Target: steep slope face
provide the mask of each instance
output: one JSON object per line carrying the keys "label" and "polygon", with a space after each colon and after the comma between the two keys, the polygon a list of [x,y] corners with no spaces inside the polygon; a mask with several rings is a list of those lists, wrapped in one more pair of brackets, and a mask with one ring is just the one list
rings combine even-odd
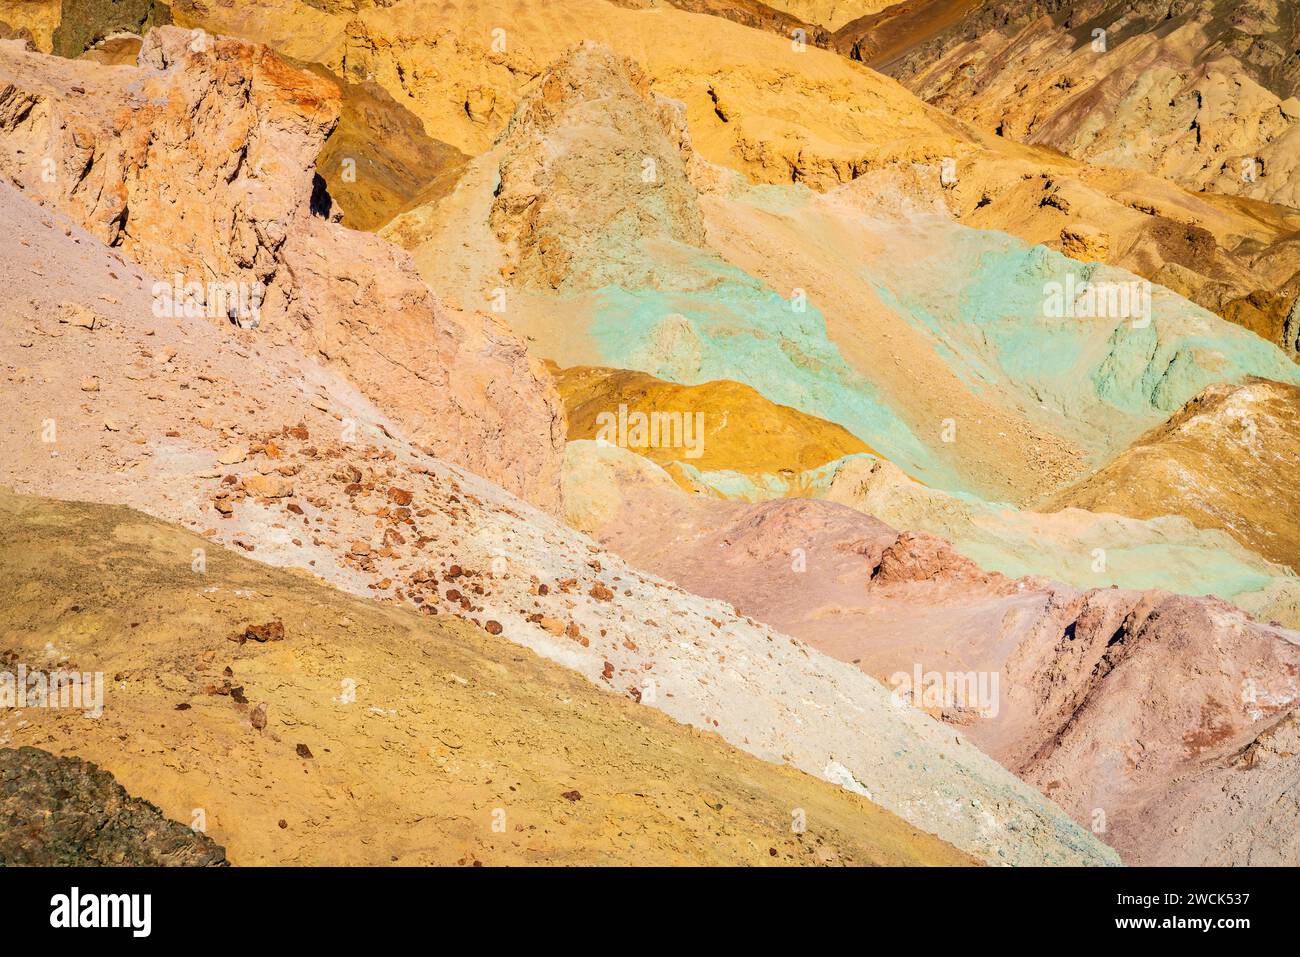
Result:
{"label": "steep slope face", "polygon": [[57,757],[36,747],[0,748],[0,866],[158,867],[163,866],[221,866],[226,864],[224,849],[206,835],[167,818],[150,802],[131,796],[103,769],[75,757]]}
{"label": "steep slope face", "polygon": [[630,449],[665,467],[684,488],[727,496],[750,497],[800,493],[806,473],[848,455],[869,453],[871,449],[842,427],[767,400],[750,387],[735,382],[719,381],[686,387],[637,372],[587,367],[555,371],[557,385],[566,407],[569,441],[595,439]]}
{"label": "steep slope face", "polygon": [[[895,4],[843,27],[831,46],[895,75],[935,105],[1005,138],[981,141],[973,130],[965,133],[974,150],[958,149],[942,189],[930,187],[966,224],[1005,231],[1081,259],[1104,261],[1153,280],[1296,354],[1300,346],[1286,328],[1288,314],[1300,297],[1300,223],[1286,173],[1296,147],[1290,140],[1241,152],[1252,138],[1269,140],[1293,113],[1298,56],[1285,56],[1288,10],[1265,6],[1262,18],[1244,4],[1231,13],[1199,13],[1195,29],[1187,25],[1194,7],[1129,6],[1097,12],[1096,5],[929,1]],[[1188,68],[1178,74],[1207,104],[1193,120],[1170,102],[1169,136],[1148,129],[1165,108],[1143,84],[1190,60],[1215,64],[1208,79]],[[1225,106],[1220,80],[1232,79],[1230,99],[1251,100],[1234,82],[1243,70],[1267,91],[1257,119],[1253,127],[1249,102]],[[1171,188],[1170,179],[1196,191],[1207,188],[1239,198],[1237,202]],[[1160,143],[1181,134],[1194,143],[1195,155],[1184,157],[1184,144]],[[1016,151],[1008,137],[1054,148]],[[1093,50],[1093,30],[1107,29],[1105,51]],[[1066,163],[1056,148],[1103,166]],[[1196,155],[1205,166],[1199,175],[1188,175]],[[1265,176],[1271,162],[1282,164],[1282,175]],[[1133,93],[1120,96],[1113,87],[1131,82]],[[1061,128],[1078,127],[1076,145]],[[1172,23],[1187,27],[1166,38]],[[1280,154],[1275,162],[1262,155],[1271,149]],[[1169,147],[1162,156],[1139,153]]]}
{"label": "steep slope face", "polygon": [[1108,588],[1077,590],[1043,578],[1011,579],[984,571],[931,535],[896,531],[875,518],[823,501],[787,500],[751,505],[684,496],[656,466],[623,450],[571,443],[568,473],[570,519],[639,564],[701,594],[719,597],[890,684],[903,711],[910,703],[942,718],[1055,799],[1134,864],[1295,863],[1300,850],[1293,837],[1297,820],[1294,715],[1300,696],[1300,633],[1257,623],[1219,600]]}
{"label": "steep slope face", "polygon": [[1,261],[10,295],[1,306],[0,356],[8,401],[0,413],[6,455],[0,478],[23,492],[129,505],[204,533],[209,542],[241,550],[266,564],[307,569],[348,592],[462,616],[583,675],[591,683],[723,736],[734,748],[870,793],[874,802],[985,862],[1108,863],[1114,856],[1052,804],[964,740],[924,716],[897,713],[877,682],[713,600],[698,598],[647,574],[489,482],[427,454],[404,439],[399,426],[332,367],[290,345],[255,337],[232,346],[223,329],[200,318],[156,317],[149,308],[151,279],[61,216],[25,203],[12,189],[0,186],[6,230]]}
{"label": "steep slope face", "polygon": [[[1252,373],[1288,382],[1299,382],[1294,364],[1276,348],[1158,286],[1145,286],[1129,274],[1098,263],[1083,264],[1039,247],[1028,247],[995,234],[965,230],[927,230],[923,221],[878,224],[876,232],[907,257],[876,255],[870,263],[885,300],[935,335],[955,371],[967,382],[979,381],[986,389],[1009,390],[1030,420],[1070,438],[1096,456],[1114,454],[1121,436],[1135,436],[1134,425],[1162,420],[1203,387],[1215,381],[1239,381]],[[1118,297],[1123,289],[1131,291],[1127,307]],[[953,275],[950,284],[935,280]]]}
{"label": "steep slope face", "polygon": [[914,4],[892,11],[893,28],[908,36],[906,45],[875,46],[879,23],[870,19],[844,27],[836,44],[896,76],[929,102],[1005,136],[1051,146],[1084,160],[1156,171],[1186,187],[1300,206],[1295,170],[1300,150],[1300,55],[1300,19],[1293,4],[1269,0],[1220,0],[1214,3],[1137,2],[1124,4],[1048,2],[1027,5],[988,0],[962,11],[960,18],[931,35],[935,6]]}
{"label": "steep slope face", "polygon": [[[69,504],[0,494],[1,594],[8,646],[34,668],[46,668],[51,645],[83,672],[109,675],[99,718],[51,708],[27,708],[27,723],[5,730],[16,741],[89,756],[181,818],[195,821],[228,846],[234,864],[294,864],[964,864],[970,859],[853,793],[791,770],[768,765],[650,710],[597,690],[578,677],[451,617],[428,617],[345,596],[303,576],[273,570],[217,549],[197,571],[190,556],[207,545],[202,538],[123,508]],[[138,831],[155,808],[127,798],[102,770],[89,774],[88,817],[109,823],[89,846],[79,841],[65,854],[79,863],[155,863],[120,845],[126,816]],[[64,821],[79,822],[86,765],[74,759],[45,759],[53,774],[36,783],[15,773],[10,757],[30,754],[0,750],[0,810],[31,809],[48,789],[65,782],[74,795],[55,816],[45,855],[62,851]],[[157,862],[207,863],[221,858],[211,839],[167,821],[166,839],[191,850],[184,858],[158,837]],[[26,829],[0,827],[0,859],[25,864]],[[284,625],[270,641],[228,640],[265,621]],[[126,581],[112,571],[125,563],[134,570]]]}
{"label": "steep slope face", "polygon": [[563,412],[548,375],[498,323],[446,309],[419,279],[402,251],[373,237],[343,229],[314,214],[321,200],[313,197],[313,162],[338,115],[339,91],[327,80],[289,66],[264,47],[162,27],[147,36],[135,70],[25,53],[16,42],[0,45],[0,75],[6,84],[0,128],[0,168],[32,195],[66,210],[98,238],[165,278],[155,309],[193,310],[319,353],[347,369],[356,383],[397,417],[411,437],[542,505],[556,509]]}
{"label": "steep slope face", "polygon": [[1255,380],[1235,386],[1214,386],[1197,395],[1164,424],[1146,434],[1098,472],[1055,497],[1048,503],[1054,507],[1075,507],[1135,516],[1174,515],[1186,517],[1199,527],[1221,529],[1244,545],[1279,563],[1300,569],[1300,518],[1294,505],[1300,497],[1300,439],[1295,432],[1300,416],[1300,390],[1294,385]]}

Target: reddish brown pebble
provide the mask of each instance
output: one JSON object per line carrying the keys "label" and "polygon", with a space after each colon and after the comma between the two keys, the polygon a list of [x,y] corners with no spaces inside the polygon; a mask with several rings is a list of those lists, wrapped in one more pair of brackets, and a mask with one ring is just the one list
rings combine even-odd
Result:
{"label": "reddish brown pebble", "polygon": [[260,642],[284,640],[284,627],[281,621],[275,620],[262,625],[250,625],[245,628],[244,638]]}

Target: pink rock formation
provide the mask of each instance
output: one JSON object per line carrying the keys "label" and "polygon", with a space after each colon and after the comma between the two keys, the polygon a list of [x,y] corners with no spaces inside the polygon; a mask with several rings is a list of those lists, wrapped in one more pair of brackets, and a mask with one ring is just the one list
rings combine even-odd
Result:
{"label": "pink rock formation", "polygon": [[[27,52],[17,40],[0,44],[0,171],[31,195],[64,210],[95,236],[152,272],[191,285],[201,308],[218,321],[228,318],[280,341],[292,341],[345,368],[354,382],[396,420],[411,439],[552,511],[559,507],[559,469],[565,428],[562,407],[548,373],[505,328],[484,315],[466,315],[444,307],[420,280],[405,252],[372,236],[344,229],[328,219],[328,197],[313,189],[313,161],[338,118],[339,92],[331,82],[287,64],[265,47],[166,26],[148,33],[135,68],[60,59]],[[240,297],[238,309],[214,293],[214,284]]]}
{"label": "pink rock formation", "polygon": [[[580,441],[568,449],[566,496],[571,519],[630,561],[697,594],[714,597],[892,685],[899,675],[927,674],[996,680],[992,712],[980,714],[982,701],[920,701],[917,705],[955,725],[992,756],[1053,799],[1133,864],[1300,864],[1300,794],[1296,720],[1300,698],[1300,633],[1261,623],[1215,597],[1113,589],[1080,590],[1043,578],[1010,579],[985,572],[933,535],[897,531],[867,515],[824,501],[788,499],[754,505],[685,496],[662,470],[643,459],[635,470],[624,465],[632,454]],[[602,473],[615,491],[580,491],[597,488]]]}
{"label": "pink rock formation", "polygon": [[982,584],[992,581],[1004,581],[1003,576],[983,573],[975,563],[957,553],[948,542],[926,533],[902,532],[883,552],[871,575],[872,584],[891,584],[907,582],[927,582],[939,580],[959,581]]}

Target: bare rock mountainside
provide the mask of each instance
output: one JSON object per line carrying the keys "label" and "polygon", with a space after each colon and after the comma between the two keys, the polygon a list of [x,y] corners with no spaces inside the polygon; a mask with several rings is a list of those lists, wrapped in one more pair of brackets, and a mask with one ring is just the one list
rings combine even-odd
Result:
{"label": "bare rock mountainside", "polygon": [[1300,866],[1300,192],[1300,25],[1294,4],[820,0],[204,0],[0,0],[0,811],[0,865]]}
{"label": "bare rock mountainside", "polygon": [[891,21],[891,43],[877,45],[877,24],[865,20],[841,29],[837,44],[853,43],[854,55],[890,73],[931,103],[1018,140],[1050,146],[1080,158],[1156,172],[1194,189],[1297,205],[1295,167],[1300,150],[1300,63],[1295,52],[1300,38],[1300,16],[1294,4],[1273,0],[1192,2],[1077,3],[1053,1],[1023,4],[988,1],[950,5],[959,13],[940,25],[923,4],[898,4],[874,16]]}

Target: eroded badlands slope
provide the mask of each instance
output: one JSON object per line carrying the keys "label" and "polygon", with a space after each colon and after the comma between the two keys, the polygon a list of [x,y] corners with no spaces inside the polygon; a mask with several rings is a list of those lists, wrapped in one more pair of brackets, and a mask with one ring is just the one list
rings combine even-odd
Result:
{"label": "eroded badlands slope", "polygon": [[[443,462],[407,439],[408,427],[341,375],[347,367],[303,351],[315,317],[308,317],[301,336],[277,336],[275,319],[255,330],[197,316],[155,314],[153,278],[75,223],[3,186],[7,299],[0,345],[6,376],[6,480],[23,491],[136,506],[273,565],[301,567],[350,592],[456,615],[577,671],[593,683],[720,736],[761,759],[791,765],[860,792],[911,823],[990,863],[1114,862],[1113,853],[1049,802],[964,740],[923,715],[896,711],[877,682],[713,601],[699,598],[648,576],[490,482]],[[142,83],[183,84],[215,67],[209,50],[139,68]],[[270,56],[220,39],[215,46],[218,62]],[[18,70],[58,73],[64,64],[15,53]],[[190,35],[159,29],[144,49]],[[160,259],[175,232],[154,232]],[[52,197],[77,216],[83,211],[73,196]],[[301,156],[302,177],[310,182],[311,156]],[[360,236],[335,227],[340,243]]]}
{"label": "eroded badlands slope", "polygon": [[[1300,289],[1300,257],[1294,208],[1189,192],[1142,168],[1086,164],[1051,149],[1027,146],[929,107],[880,75],[817,45],[833,45],[826,31],[751,0],[685,0],[658,6],[596,0],[545,6],[508,0],[442,4],[431,18],[424,0],[378,4],[261,0],[258,4],[177,3],[176,16],[183,24],[264,41],[303,62],[316,62],[346,85],[386,90],[394,107],[411,111],[431,138],[472,155],[492,145],[522,99],[556,58],[591,38],[644,65],[657,91],[683,103],[697,147],[706,158],[763,183],[801,182],[822,191],[885,168],[911,171],[904,182],[886,184],[885,199],[918,192],[966,222],[1116,265],[1163,284],[1295,353],[1300,326],[1286,324]],[[994,3],[927,3],[890,7],[869,31],[874,36],[897,20],[903,48],[950,27],[987,32],[1029,14]],[[381,148],[369,185],[340,183],[340,193],[384,193],[412,172]],[[49,50],[50,16],[57,25],[60,11],[36,4],[8,11],[8,18]],[[1221,44],[1228,68],[1273,41],[1248,37]],[[338,143],[351,139],[360,165],[377,147],[350,135],[348,102]],[[1132,32],[1144,43],[1140,17],[1114,35],[1117,42]],[[330,161],[321,168],[326,181],[338,183],[338,169]],[[792,43],[791,29],[805,29],[807,44]],[[1043,65],[1053,71],[1062,59],[1052,50]],[[955,182],[942,172],[945,159],[954,164]],[[401,206],[381,201],[378,210],[387,215]],[[1227,131],[1237,119],[1229,117],[1214,128]],[[1143,137],[1120,139],[1126,149]],[[358,215],[357,224],[380,221]],[[1106,63],[1125,59],[1117,50]],[[728,69],[714,66],[721,54]]]}
{"label": "eroded badlands slope", "polygon": [[870,174],[823,196],[798,187],[753,187],[701,158],[675,104],[656,93],[639,66],[594,43],[571,49],[530,93],[496,147],[470,163],[455,193],[440,204],[401,216],[383,233],[411,247],[423,276],[458,302],[498,310],[520,336],[561,366],[611,366],[688,386],[721,379],[750,385],[766,399],[841,426],[915,478],[934,488],[1023,506],[1037,503],[1098,468],[1210,384],[1258,375],[1284,382],[1300,381],[1295,365],[1284,352],[1168,290],[1154,286],[1144,317],[1056,316],[1048,311],[1049,291],[1134,286],[1138,277],[1098,262],[1086,263],[996,232],[956,225],[922,195],[899,193],[886,205],[881,190],[902,174]]}
{"label": "eroded badlands slope", "polygon": [[[249,19],[241,6],[179,5],[181,21],[251,30],[314,67],[304,71],[263,47],[169,27],[146,37],[137,67],[57,61],[0,45],[0,168],[25,194],[0,186],[10,289],[0,346],[11,404],[0,420],[16,451],[4,477],[24,490],[134,505],[268,563],[309,569],[340,588],[462,624],[532,648],[612,692],[847,788],[988,863],[1108,862],[1111,842],[1132,862],[1293,862],[1295,635],[1212,598],[1168,595],[1153,586],[1222,596],[1269,621],[1300,622],[1290,563],[1290,519],[1252,501],[1294,499],[1293,442],[1271,443],[1298,383],[1287,300],[1295,280],[1292,212],[1252,200],[1196,196],[1146,174],[1100,169],[951,120],[860,65],[748,28],[778,22],[758,4],[730,3],[724,19],[688,11],[698,6],[449,4],[445,22],[410,2],[381,7],[269,0]],[[1008,694],[997,718],[940,712],[1000,762],[1064,804],[1077,823],[933,719],[895,704],[873,678],[937,661],[1000,674]],[[698,462],[678,449],[645,449],[656,462],[581,441],[596,419],[624,401],[657,410],[703,411],[706,441]],[[176,273],[263,282],[270,293],[257,323],[156,313],[152,282]],[[1045,291],[1062,283],[1126,284],[1154,276],[1149,321],[1048,315]],[[352,194],[380,238],[344,230],[326,185],[354,152],[372,165]],[[1166,496],[1140,469],[1144,455],[1226,494]],[[1186,424],[1215,397],[1201,452],[1189,453]],[[1266,433],[1268,455],[1238,450],[1236,425]],[[835,499],[746,505],[718,500],[794,493]],[[562,480],[567,517],[633,564],[558,524]],[[1028,511],[1076,501],[1130,515]],[[366,154],[371,125],[403,141]],[[1131,485],[1145,504],[1108,506]],[[987,569],[1052,574],[1012,582]],[[557,391],[540,357],[566,368]],[[1249,398],[1268,421],[1236,413]],[[1236,467],[1211,477],[1216,456]]]}
{"label": "eroded badlands slope", "polygon": [[[881,186],[886,203],[915,193],[971,225],[1004,230],[1033,243],[1116,265],[1160,283],[1294,353],[1300,343],[1300,319],[1292,308],[1300,292],[1300,225],[1288,207],[1194,195],[1144,171],[1088,165],[1043,148],[1028,148],[929,108],[876,74],[821,48],[836,45],[827,30],[755,0],[680,0],[664,7],[602,0],[545,8],[508,2],[443,5],[440,19],[423,15],[423,0],[376,5],[267,0],[249,17],[232,5],[179,3],[176,16],[187,25],[262,40],[337,77],[345,90],[344,120],[319,168],[327,182],[355,209],[351,225],[377,226],[410,200],[403,183],[428,168],[426,198],[442,195],[455,175],[455,165],[408,167],[401,145],[391,154],[348,122],[382,87],[390,96],[372,118],[383,131],[407,124],[407,106],[439,148],[476,153],[489,145],[549,64],[574,45],[592,37],[644,65],[658,90],[684,103],[696,142],[705,157],[763,183],[801,182],[823,191],[880,169],[903,169],[909,175]],[[931,4],[918,11],[903,4],[881,13],[882,23],[921,21],[932,33],[962,22],[970,4]],[[9,11],[8,17],[48,50],[49,16],[58,24],[57,6],[45,17],[38,5]],[[338,158],[375,162],[368,184],[341,179]],[[721,71],[707,66],[718,49],[738,68]],[[899,43],[914,43],[913,27],[905,26]]]}

